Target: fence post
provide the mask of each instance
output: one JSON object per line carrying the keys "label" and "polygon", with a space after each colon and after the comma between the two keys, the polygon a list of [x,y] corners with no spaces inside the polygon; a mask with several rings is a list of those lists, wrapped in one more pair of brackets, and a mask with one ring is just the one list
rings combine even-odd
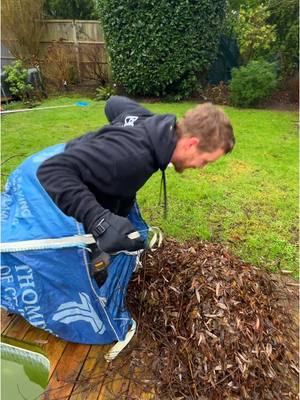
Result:
{"label": "fence post", "polygon": [[78,76],[79,84],[81,81],[81,76],[80,65],[79,48],[78,40],[77,36],[77,32],[75,19],[72,20],[73,33],[74,43],[76,56],[77,68],[78,72]]}

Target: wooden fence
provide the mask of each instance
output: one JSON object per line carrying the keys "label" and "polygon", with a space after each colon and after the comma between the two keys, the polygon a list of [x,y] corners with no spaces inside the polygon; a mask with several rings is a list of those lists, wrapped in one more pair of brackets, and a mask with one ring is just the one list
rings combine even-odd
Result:
{"label": "wooden fence", "polygon": [[101,73],[104,78],[108,79],[110,74],[109,70],[108,61],[103,32],[99,22],[90,20],[46,20],[44,31],[41,42],[41,55],[46,54],[50,46],[59,46],[64,48],[70,57],[70,61],[75,67],[77,72],[78,78],[80,82],[88,80],[99,80]]}
{"label": "wooden fence", "polygon": [[9,64],[15,60],[15,58],[10,52],[5,45],[1,42],[1,72],[2,70],[4,65],[5,65]]}
{"label": "wooden fence", "polygon": [[[68,20],[44,20],[43,34],[40,43],[40,51],[41,59],[47,57],[45,62],[51,75],[55,74],[55,71],[59,72],[63,67],[59,63],[63,64],[62,59],[64,57],[73,68],[76,74],[76,78],[79,82],[94,81],[101,81],[101,75],[105,81],[110,79],[110,70],[103,32],[99,22],[92,20]],[[14,57],[11,57],[2,61],[6,63],[12,61]],[[15,41],[15,38],[9,39]]]}

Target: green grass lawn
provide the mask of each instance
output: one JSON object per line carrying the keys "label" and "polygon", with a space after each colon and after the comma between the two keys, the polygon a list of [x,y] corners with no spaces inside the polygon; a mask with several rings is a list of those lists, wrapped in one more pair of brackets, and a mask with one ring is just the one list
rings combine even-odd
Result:
{"label": "green grass lawn", "polygon": [[[167,177],[169,212],[168,219],[164,221],[162,209],[158,204],[160,181],[160,173],[155,174],[137,195],[142,213],[149,224],[161,227],[165,234],[183,240],[194,238],[223,243],[242,259],[276,272],[279,268],[292,270],[294,277],[298,275],[297,249],[298,239],[298,113],[247,109],[243,110],[229,107],[224,107],[232,122],[237,142],[234,151],[222,159],[200,171],[190,170],[178,175],[172,168],[167,168]],[[8,174],[27,156],[53,144],[67,141],[88,131],[101,127],[106,121],[103,109],[105,104],[80,97],[91,104],[87,107],[75,107],[6,115],[2,119],[2,148],[2,174]],[[196,103],[187,102],[183,103],[154,103],[145,105],[153,111],[160,113],[173,113],[180,117]],[[43,102],[43,106],[73,104],[79,99],[75,96],[50,99]]]}

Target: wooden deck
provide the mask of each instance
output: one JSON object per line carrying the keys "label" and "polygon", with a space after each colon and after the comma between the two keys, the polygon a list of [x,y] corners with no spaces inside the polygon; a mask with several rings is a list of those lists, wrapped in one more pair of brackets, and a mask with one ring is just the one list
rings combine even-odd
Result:
{"label": "wooden deck", "polygon": [[41,397],[42,400],[56,400],[60,399],[81,400],[112,400],[123,399],[148,400],[153,399],[153,395],[140,391],[133,381],[126,374],[126,361],[120,354],[113,363],[114,367],[112,372],[109,364],[104,360],[104,355],[111,346],[109,345],[86,345],[70,343],[56,337],[42,330],[35,328],[28,323],[20,316],[9,314],[2,310],[1,313],[1,334],[7,337],[14,338],[34,345],[38,345],[48,357],[51,366],[48,386]]}

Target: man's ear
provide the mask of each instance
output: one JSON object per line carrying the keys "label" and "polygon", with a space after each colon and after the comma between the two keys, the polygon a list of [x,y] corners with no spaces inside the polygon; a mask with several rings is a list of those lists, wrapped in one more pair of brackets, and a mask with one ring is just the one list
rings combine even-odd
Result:
{"label": "man's ear", "polygon": [[188,143],[188,144],[190,148],[194,147],[198,147],[198,146],[200,142],[199,138],[192,136],[194,137],[190,137]]}

